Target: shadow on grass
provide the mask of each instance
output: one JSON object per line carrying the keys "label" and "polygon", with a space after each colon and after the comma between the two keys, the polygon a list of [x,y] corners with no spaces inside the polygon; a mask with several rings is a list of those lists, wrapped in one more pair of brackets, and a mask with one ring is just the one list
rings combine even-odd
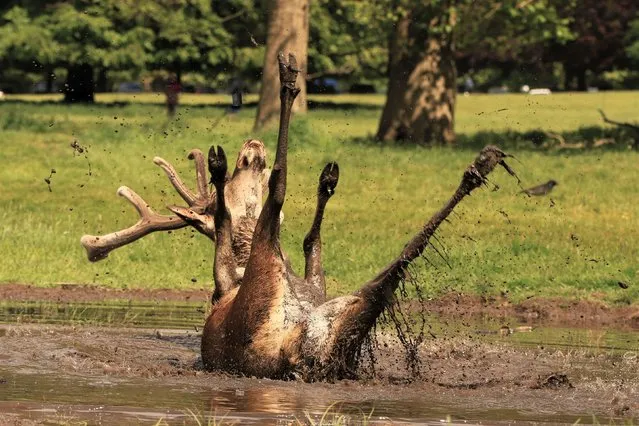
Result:
{"label": "shadow on grass", "polygon": [[[588,126],[572,131],[558,133],[535,130],[523,132],[510,130],[502,131],[483,131],[471,134],[457,134],[457,143],[449,149],[478,151],[487,145],[496,145],[505,150],[532,151],[563,155],[589,153],[595,151],[628,151],[639,142],[639,134],[631,129],[618,127],[614,128],[601,126]],[[371,135],[367,137],[351,138],[349,142],[360,145],[413,149],[417,146],[423,148],[434,147],[434,145],[424,144],[415,144],[409,140],[381,143]]]}

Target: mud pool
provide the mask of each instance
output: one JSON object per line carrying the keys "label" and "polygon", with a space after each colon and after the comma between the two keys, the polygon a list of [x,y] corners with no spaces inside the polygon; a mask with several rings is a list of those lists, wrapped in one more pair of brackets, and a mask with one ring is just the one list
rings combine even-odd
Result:
{"label": "mud pool", "polygon": [[199,333],[207,306],[189,303],[60,303],[20,302],[0,305],[0,424],[151,424],[220,424],[319,424],[332,424],[347,419],[356,423],[368,418],[368,423],[383,424],[420,423],[486,424],[593,423],[637,424],[639,417],[639,332],[635,329],[546,327],[543,323],[520,323],[515,320],[471,321],[437,317],[428,318],[430,337],[420,346],[421,374],[416,378],[406,369],[401,345],[391,333],[379,331],[374,375],[369,368],[364,369],[361,380],[311,384],[236,377],[202,371],[199,362]]}

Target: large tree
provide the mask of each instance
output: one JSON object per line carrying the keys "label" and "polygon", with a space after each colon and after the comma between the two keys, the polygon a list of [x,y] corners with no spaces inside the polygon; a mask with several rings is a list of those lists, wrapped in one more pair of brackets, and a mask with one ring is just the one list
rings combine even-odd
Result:
{"label": "large tree", "polygon": [[564,67],[565,77],[564,88],[567,90],[575,88],[581,91],[588,90],[587,72],[591,71],[597,74],[618,67],[624,68],[629,65],[624,47],[630,23],[639,9],[639,3],[635,0],[618,0],[612,1],[590,0],[580,0],[576,7],[563,0],[553,0],[561,16],[571,17],[570,28],[575,37],[567,43],[551,43],[550,54],[546,60],[561,62]]}
{"label": "large tree", "polygon": [[0,29],[0,56],[4,50],[3,58],[12,57],[13,64],[22,69],[34,62],[46,68],[67,67],[67,79],[64,90],[66,102],[92,101],[96,84],[95,75],[106,89],[106,73],[110,70],[139,71],[143,69],[161,69],[175,72],[179,79],[184,71],[201,72],[212,78],[227,67],[231,59],[233,39],[221,24],[223,20],[214,13],[209,0],[176,1],[172,0],[75,0],[42,2],[42,7],[34,7],[35,0],[18,2],[21,6],[15,6],[4,14],[5,25]]}
{"label": "large tree", "polygon": [[383,77],[386,66],[387,51],[386,38],[387,26],[380,17],[386,13],[378,2],[343,0],[314,0],[311,5],[309,55],[307,80],[321,77],[334,76],[352,82],[358,82],[364,80],[378,80]]}
{"label": "large tree", "polygon": [[305,112],[307,108],[306,83],[309,30],[309,0],[268,0],[268,30],[262,75],[260,96],[254,128],[258,129],[270,122],[278,116],[280,111],[279,88],[279,71],[276,59],[279,52],[294,53],[296,58],[301,77],[299,86],[300,92],[295,101],[292,112]]}
{"label": "large tree", "polygon": [[635,66],[639,68],[639,13],[635,20],[631,22],[626,38],[626,53]]}
{"label": "large tree", "polygon": [[388,75],[389,81],[386,101],[376,136],[379,140],[408,140],[414,143],[424,144],[437,143],[450,144],[455,141],[454,114],[456,91],[456,74],[455,53],[458,45],[465,49],[472,47],[507,51],[545,39],[567,40],[569,34],[567,28],[568,20],[559,18],[553,6],[546,0],[506,0],[499,2],[487,0],[432,0],[427,2],[404,0],[389,0],[389,9],[394,11],[389,43]]}
{"label": "large tree", "polygon": [[0,10],[0,69],[19,69],[34,72],[44,71],[48,82],[52,83],[52,69],[57,60],[57,54],[60,46],[54,40],[50,29],[39,24],[31,19],[27,10],[16,6]]}
{"label": "large tree", "polygon": [[154,35],[149,66],[154,69],[167,70],[175,73],[179,82],[184,72],[200,72],[214,78],[216,73],[223,71],[230,64],[233,41],[232,37],[225,29],[222,24],[222,19],[211,9],[211,0],[192,0],[186,1],[164,0],[145,0],[132,3],[130,10],[131,15],[128,22],[151,29]]}
{"label": "large tree", "polygon": [[56,67],[63,67],[67,69],[67,79],[64,86],[65,102],[92,102],[95,89],[94,77],[95,69],[120,69],[141,68],[146,62],[146,50],[143,45],[150,40],[152,36],[149,31],[138,27],[125,30],[117,27],[105,12],[105,7],[118,0],[107,0],[97,3],[88,1],[44,2],[41,8],[15,6],[3,15],[5,23],[0,30],[0,37],[3,41],[5,57],[10,57],[15,67],[26,68],[31,63],[45,69],[50,76],[50,70]]}

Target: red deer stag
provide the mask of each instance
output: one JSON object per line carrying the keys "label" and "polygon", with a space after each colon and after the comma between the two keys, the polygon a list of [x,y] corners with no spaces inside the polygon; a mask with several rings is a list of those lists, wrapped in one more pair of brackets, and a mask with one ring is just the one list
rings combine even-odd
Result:
{"label": "red deer stag", "polygon": [[486,182],[487,175],[499,164],[514,174],[505,162],[506,154],[494,146],[486,146],[464,173],[461,183],[450,200],[428,221],[424,227],[404,248],[400,255],[374,278],[353,294],[326,301],[324,276],[321,264],[320,230],[325,207],[338,182],[339,169],[336,163],[329,163],[323,170],[319,179],[317,208],[311,228],[303,243],[306,265],[303,279],[294,273],[280,245],[280,215],[285,198],[287,175],[288,130],[292,104],[299,91],[295,86],[298,72],[294,56],[290,55],[288,64],[280,53],[279,62],[281,86],[281,114],[276,156],[267,187],[268,195],[262,208],[261,198],[265,164],[263,146],[257,141],[247,142],[241,152],[232,178],[228,178],[226,156],[221,147],[209,149],[208,164],[215,192],[207,190],[202,152],[193,151],[197,172],[198,194],[194,195],[185,187],[171,166],[159,158],[155,160],[167,173],[172,183],[188,204],[189,208],[169,207],[177,216],[160,216],[152,212],[140,197],[125,187],[118,191],[135,205],[141,216],[139,223],[124,231],[101,237],[85,236],[82,241],[91,260],[99,260],[114,248],[124,245],[150,232],[191,225],[215,240],[214,277],[215,287],[211,311],[204,327],[201,346],[202,359],[206,368],[262,377],[285,378],[299,377],[308,381],[354,377],[362,344],[380,316],[393,301],[395,291],[405,278],[407,266],[424,251],[435,231],[463,198]]}

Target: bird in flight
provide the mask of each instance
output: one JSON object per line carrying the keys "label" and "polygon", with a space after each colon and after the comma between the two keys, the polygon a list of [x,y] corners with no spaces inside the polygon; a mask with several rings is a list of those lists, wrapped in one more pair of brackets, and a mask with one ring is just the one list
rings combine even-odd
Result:
{"label": "bird in flight", "polygon": [[519,193],[524,193],[530,196],[541,196],[549,194],[556,185],[558,185],[558,182],[554,180],[550,180],[543,184],[526,189]]}

